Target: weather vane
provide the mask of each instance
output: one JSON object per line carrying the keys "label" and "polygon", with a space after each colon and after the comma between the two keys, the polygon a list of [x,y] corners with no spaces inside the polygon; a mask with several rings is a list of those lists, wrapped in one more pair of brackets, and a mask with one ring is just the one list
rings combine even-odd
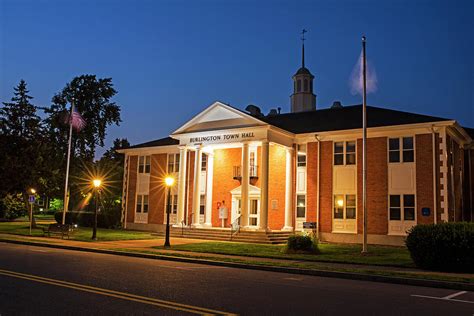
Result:
{"label": "weather vane", "polygon": [[306,32],[307,34],[307,30],[305,29],[303,29],[301,33],[301,39],[304,43],[305,39],[305,37],[304,36]]}

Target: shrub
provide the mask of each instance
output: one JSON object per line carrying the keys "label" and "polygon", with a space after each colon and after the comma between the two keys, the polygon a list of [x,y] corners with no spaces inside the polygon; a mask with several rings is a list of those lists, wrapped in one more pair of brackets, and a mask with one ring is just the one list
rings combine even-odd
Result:
{"label": "shrub", "polygon": [[313,239],[311,236],[307,235],[292,235],[288,237],[287,246],[287,252],[310,252],[315,253],[319,252],[317,243],[317,239]]}
{"label": "shrub", "polygon": [[455,272],[474,272],[474,223],[459,222],[457,223],[445,223],[426,225],[417,225],[410,230],[406,239],[406,245],[415,264],[419,267],[425,269]]}
{"label": "shrub", "polygon": [[0,218],[5,218],[3,219],[11,220],[27,215],[28,211],[25,205],[22,194],[8,194],[0,200]]}
{"label": "shrub", "polygon": [[[94,220],[94,212],[66,212],[66,224],[76,224],[83,227],[92,227]],[[97,223],[98,227],[103,228],[115,228],[120,226],[120,214],[112,213],[98,213],[97,218]],[[55,213],[55,218],[56,222],[61,223],[63,214],[62,212]]]}

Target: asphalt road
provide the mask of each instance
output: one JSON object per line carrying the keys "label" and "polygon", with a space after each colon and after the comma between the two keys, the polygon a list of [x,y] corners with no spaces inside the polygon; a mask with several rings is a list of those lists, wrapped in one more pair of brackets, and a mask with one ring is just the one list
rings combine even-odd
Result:
{"label": "asphalt road", "polygon": [[0,243],[0,316],[17,315],[183,315],[203,314],[284,315],[474,315],[474,293],[460,291],[328,278],[249,270],[100,254]]}

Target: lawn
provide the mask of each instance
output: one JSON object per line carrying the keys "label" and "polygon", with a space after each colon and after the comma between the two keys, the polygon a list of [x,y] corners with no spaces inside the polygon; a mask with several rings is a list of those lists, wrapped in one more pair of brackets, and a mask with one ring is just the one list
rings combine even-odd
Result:
{"label": "lawn", "polygon": [[[146,232],[140,232],[117,229],[107,229],[99,228],[97,232],[98,241],[132,240],[147,239],[152,239],[157,238]],[[19,235],[29,235],[29,222],[0,222],[0,233],[3,233]],[[86,241],[91,241],[92,232],[92,228],[84,227],[78,227],[70,237],[71,240]],[[44,236],[42,227],[46,228],[49,224],[37,224],[37,228],[32,230],[32,236],[39,237]]]}
{"label": "lawn", "polygon": [[[200,243],[176,245],[171,249],[176,250],[206,253],[235,255],[266,258],[285,259],[305,261],[331,262],[364,264],[400,267],[415,267],[407,249],[400,247],[378,246],[369,246],[369,253],[365,255],[361,255],[361,245],[319,244],[320,254],[286,254],[284,245],[271,245],[221,242],[208,242]],[[159,249],[161,247],[154,247]]]}

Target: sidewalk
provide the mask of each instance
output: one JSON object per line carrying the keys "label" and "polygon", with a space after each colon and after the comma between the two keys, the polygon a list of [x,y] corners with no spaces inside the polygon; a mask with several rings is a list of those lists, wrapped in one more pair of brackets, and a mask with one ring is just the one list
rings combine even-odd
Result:
{"label": "sidewalk", "polygon": [[[194,252],[169,249],[159,249],[155,248],[163,245],[165,239],[161,238],[142,240],[105,241],[88,242],[46,237],[32,237],[0,233],[0,241],[63,249],[97,252],[110,254],[132,256],[144,258],[191,262],[241,268],[292,273],[373,281],[457,289],[464,290],[474,290],[474,275],[426,271],[408,268],[355,264],[320,262],[297,260],[267,258]],[[171,237],[171,245],[210,242],[205,240]]]}

